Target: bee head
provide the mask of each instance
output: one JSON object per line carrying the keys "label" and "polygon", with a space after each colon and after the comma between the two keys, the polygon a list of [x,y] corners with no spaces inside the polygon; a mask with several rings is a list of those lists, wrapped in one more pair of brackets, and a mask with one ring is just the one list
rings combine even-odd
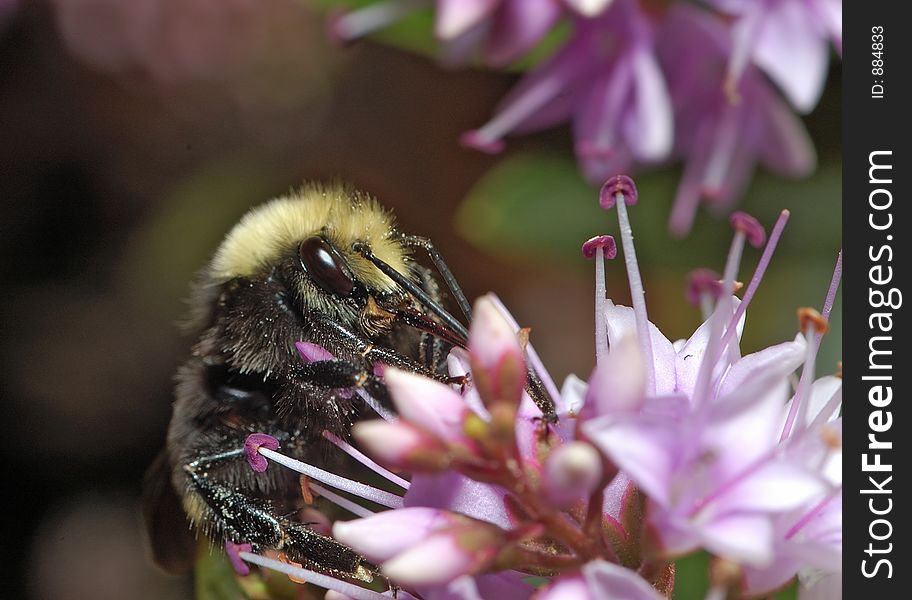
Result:
{"label": "bee head", "polygon": [[304,309],[321,309],[339,317],[353,316],[353,302],[359,298],[400,292],[400,287],[354,248],[364,246],[399,273],[412,278],[408,250],[395,235],[393,217],[371,197],[342,185],[310,185],[290,195],[278,198],[252,210],[233,228],[217,251],[209,269],[210,279],[218,284],[240,277],[264,276],[272,272],[277,272]]}

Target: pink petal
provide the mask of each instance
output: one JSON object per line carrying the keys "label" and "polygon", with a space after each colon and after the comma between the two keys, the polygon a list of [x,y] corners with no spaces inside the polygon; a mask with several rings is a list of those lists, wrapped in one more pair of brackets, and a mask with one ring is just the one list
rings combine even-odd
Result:
{"label": "pink petal", "polygon": [[496,14],[485,51],[486,60],[493,66],[504,66],[516,60],[533,48],[547,33],[556,22],[561,12],[558,0],[503,0]]}
{"label": "pink petal", "polygon": [[662,506],[667,506],[671,500],[671,490],[673,471],[676,457],[679,453],[680,432],[674,431],[666,421],[635,416],[608,416],[595,419],[584,424],[583,430],[590,440],[650,497]]}
{"label": "pink petal", "polygon": [[581,15],[585,17],[593,17],[603,13],[614,0],[563,0],[567,5]]}
{"label": "pink petal", "polygon": [[603,560],[594,560],[584,565],[582,569],[582,575],[588,585],[591,597],[598,598],[610,598],[614,600],[664,600],[664,596],[660,594],[645,580],[634,571]]}
{"label": "pink petal", "polygon": [[830,600],[843,597],[842,584],[842,572],[834,572],[824,574],[808,571],[799,574],[799,583],[798,600]]}
{"label": "pink petal", "polygon": [[464,33],[492,14],[501,0],[437,0],[435,31],[437,37],[444,40],[454,38]]}
{"label": "pink petal", "polygon": [[806,351],[806,342],[804,336],[798,334],[793,341],[778,344],[748,355],[735,362],[726,375],[718,394],[720,396],[724,396],[738,389],[749,378],[760,372],[776,373],[783,377],[792,373],[804,362]]}
{"label": "pink petal", "polygon": [[730,515],[699,525],[699,533],[707,550],[736,562],[743,562],[751,565],[762,566],[770,564],[772,560],[773,532],[769,518],[765,516],[743,515]]}
{"label": "pink petal", "polygon": [[512,527],[505,505],[506,492],[500,488],[472,480],[456,472],[450,471],[438,474],[417,474],[412,477],[411,484],[404,498],[405,506],[416,506],[443,508],[506,528]]}
{"label": "pink petal", "polygon": [[763,568],[744,567],[744,578],[745,592],[752,596],[760,596],[773,593],[791,580],[795,576],[800,564],[794,557],[777,555],[770,564]]}
{"label": "pink petal", "polygon": [[467,409],[461,397],[451,388],[437,381],[418,375],[390,367],[385,370],[385,380],[399,415],[404,420],[427,430],[445,440],[462,437],[462,422]]}
{"label": "pink petal", "polygon": [[362,421],[354,424],[352,434],[366,453],[383,465],[392,468],[436,470],[448,464],[448,449],[440,440],[413,426],[399,419],[388,421],[379,419]]}
{"label": "pink petal", "polygon": [[432,586],[426,591],[422,589],[421,591],[424,598],[428,600],[484,600],[480,593],[474,577],[468,575],[464,575],[457,578],[443,586],[438,585]]}
{"label": "pink petal", "polygon": [[[835,376],[826,376],[815,381],[812,385],[807,408],[805,426],[809,426],[816,421],[823,423],[831,421],[838,418],[841,405],[842,389],[842,379]],[[786,405],[783,415],[783,427],[785,423],[785,418],[794,399],[793,397]],[[820,414],[826,409],[826,414]]]}
{"label": "pink petal", "polygon": [[535,596],[536,600],[597,600],[592,594],[586,581],[580,575],[560,577],[544,588]]}
{"label": "pink petal", "polygon": [[672,149],[673,137],[673,121],[671,101],[665,82],[665,78],[653,53],[645,49],[640,49],[634,53],[631,59],[634,73],[634,103],[631,118],[625,124],[625,139],[638,159],[649,162],[656,162],[667,158]]}
{"label": "pink petal", "polygon": [[636,412],[642,405],[645,391],[646,375],[643,359],[635,336],[629,333],[612,345],[606,358],[595,367],[589,381],[586,397],[585,417],[590,418],[595,416],[620,412]]}
{"label": "pink petal", "polygon": [[[713,318],[712,316],[702,323],[676,353],[676,391],[691,396],[694,392],[696,380],[710,339]],[[716,375],[719,375],[728,368],[732,357],[730,352],[725,354],[716,367]],[[730,322],[731,318],[741,301],[736,297],[732,297],[732,301],[728,303],[729,315],[725,322]],[[745,318],[743,314],[736,328],[736,339],[740,340]],[[726,303],[720,303],[713,315],[724,307]],[[736,349],[737,344],[733,344]]]}
{"label": "pink petal", "polygon": [[438,529],[452,525],[453,521],[446,511],[424,507],[409,507],[395,510],[384,511],[367,518],[350,521],[337,521],[333,526],[333,537],[339,541],[354,548],[371,561],[382,562],[398,554],[423,540],[432,532]]}
{"label": "pink petal", "polygon": [[713,503],[713,510],[726,513],[743,512],[759,512],[770,513],[786,511],[808,503],[824,494],[828,489],[821,477],[815,473],[803,468],[783,462],[771,462],[746,477]]}
{"label": "pink petal", "polygon": [[490,298],[483,296],[475,303],[472,322],[470,327],[468,345],[471,358],[484,369],[490,371],[493,376],[499,368],[505,356],[510,355],[516,360],[523,362],[523,352],[520,346],[516,333],[511,325],[506,321]]}
{"label": "pink petal", "polygon": [[791,1],[767,3],[762,26],[754,46],[754,60],[782,90],[799,112],[808,113],[814,108],[822,92],[827,73],[828,47],[822,26],[815,22],[804,3]]}
{"label": "pink petal", "polygon": [[775,172],[792,177],[803,177],[812,173],[816,166],[817,158],[813,143],[802,122],[774,92],[770,91],[765,102],[767,114],[764,127],[765,133],[759,156],[764,164]]}
{"label": "pink petal", "polygon": [[[676,353],[672,344],[651,321],[649,327],[652,344],[657,395],[670,394],[675,390],[675,365]],[[632,308],[615,304],[608,300],[606,307],[606,315],[608,334],[610,344],[618,344],[625,335],[636,335],[636,329],[635,315]]]}
{"label": "pink petal", "polygon": [[492,573],[476,576],[474,579],[481,598],[490,599],[488,598],[508,600],[528,598],[534,589],[525,581],[528,577],[524,574],[516,571],[498,571]]}
{"label": "pink petal", "polygon": [[841,55],[842,51],[842,0],[811,0],[811,4],[814,8],[831,38],[836,51]]}
{"label": "pink petal", "polygon": [[711,410],[712,421],[702,431],[702,442],[717,458],[716,463],[726,476],[732,476],[768,453],[777,444],[781,430],[781,412],[789,393],[788,380],[783,376],[758,373],[734,392],[718,400]]}
{"label": "pink petal", "polygon": [[[497,548],[486,543],[495,543],[494,537],[482,534],[477,540],[471,533],[467,536],[465,528],[460,528],[459,532],[433,534],[383,563],[382,568],[384,574],[397,583],[413,586],[436,585],[447,583],[458,577],[472,572],[493,556]],[[481,543],[479,547],[465,547],[466,543],[472,544]]]}

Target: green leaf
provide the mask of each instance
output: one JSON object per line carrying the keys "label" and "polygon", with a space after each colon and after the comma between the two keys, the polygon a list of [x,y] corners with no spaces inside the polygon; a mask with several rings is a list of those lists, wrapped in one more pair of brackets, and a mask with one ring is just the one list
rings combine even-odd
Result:
{"label": "green leaf", "polygon": [[529,153],[515,155],[502,161],[477,183],[461,206],[456,217],[456,226],[461,235],[483,251],[502,258],[528,264],[532,261],[542,261],[553,264],[563,262],[571,257],[578,257],[581,243],[593,234],[592,223],[607,222],[605,213],[598,206],[596,189],[581,178],[573,160],[563,155]]}

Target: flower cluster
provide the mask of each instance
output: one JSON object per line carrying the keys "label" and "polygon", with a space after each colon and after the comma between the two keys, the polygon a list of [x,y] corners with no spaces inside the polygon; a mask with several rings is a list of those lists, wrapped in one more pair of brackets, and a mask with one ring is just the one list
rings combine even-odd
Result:
{"label": "flower cluster", "polygon": [[[841,0],[704,0],[701,6],[677,0],[435,0],[435,30],[445,62],[462,62],[477,55],[490,66],[503,67],[532,51],[557,24],[569,21],[572,32],[551,57],[531,70],[507,96],[489,122],[462,136],[463,145],[493,154],[502,151],[506,135],[526,133],[568,122],[572,125],[577,159],[585,176],[594,183],[635,166],[648,166],[681,159],[686,165],[669,224],[674,233],[688,232],[701,199],[726,209],[744,190],[757,163],[786,176],[804,176],[814,169],[816,157],[803,125],[791,109],[805,114],[815,107],[825,83],[830,42],[841,53]],[[334,16],[331,25],[332,36],[343,41],[359,37],[401,18],[404,14],[431,4],[431,0],[381,0],[363,9]]]}
{"label": "flower cluster", "polygon": [[[619,253],[612,236],[592,237],[581,249],[596,265],[596,367],[587,381],[571,376],[558,391],[527,338],[494,295],[476,302],[467,348],[450,352],[449,375],[467,383],[450,385],[389,367],[382,374],[397,414],[356,424],[352,436],[366,455],[331,435],[332,442],[404,491],[398,495],[340,477],[281,454],[274,439],[254,433],[246,448],[251,467],[262,472],[274,460],[322,483],[390,509],[376,513],[314,482],[309,488],[361,518],[334,523],[331,535],[366,556],[398,589],[399,598],[498,598],[655,600],[672,596],[675,558],[703,549],[713,556],[708,599],[767,594],[799,578],[804,599],[839,597],[841,545],[841,380],[837,375],[814,380],[815,358],[840,281],[841,257],[821,312],[799,310],[801,332],[793,339],[742,357],[738,346],[746,311],[769,264],[789,214],[784,210],[768,238],[757,221],[740,212],[732,216],[734,236],[722,277],[702,270],[692,276],[687,297],[704,308],[706,318],[689,339],[671,343],[648,318],[628,214],[638,195],[630,178],[614,177],[602,188],[601,205],[617,211],[633,307],[614,305],[606,295],[605,262]],[[274,568],[333,590],[334,597],[378,599],[384,595],[231,546],[229,550],[238,568],[246,561]],[[741,299],[733,296],[742,252],[747,245],[764,246],[762,258]],[[318,346],[300,344],[305,361],[322,355]],[[800,368],[801,376],[793,387],[789,377]],[[405,480],[390,470],[412,474]]]}

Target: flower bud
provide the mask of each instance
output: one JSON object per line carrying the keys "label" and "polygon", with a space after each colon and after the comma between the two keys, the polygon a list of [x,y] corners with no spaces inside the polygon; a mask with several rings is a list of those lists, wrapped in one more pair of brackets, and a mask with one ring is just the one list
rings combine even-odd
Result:
{"label": "flower bud", "polygon": [[449,451],[445,443],[435,436],[402,420],[387,421],[381,420],[371,420],[357,423],[352,427],[352,434],[365,450],[370,455],[380,463],[390,468],[412,471],[439,471],[447,468],[450,463]]}
{"label": "flower bud", "polygon": [[585,442],[571,442],[555,449],[549,456],[545,465],[543,481],[544,492],[550,503],[559,508],[565,508],[573,504],[576,500],[587,498],[595,489],[602,477],[602,459],[597,450],[591,445]]}

